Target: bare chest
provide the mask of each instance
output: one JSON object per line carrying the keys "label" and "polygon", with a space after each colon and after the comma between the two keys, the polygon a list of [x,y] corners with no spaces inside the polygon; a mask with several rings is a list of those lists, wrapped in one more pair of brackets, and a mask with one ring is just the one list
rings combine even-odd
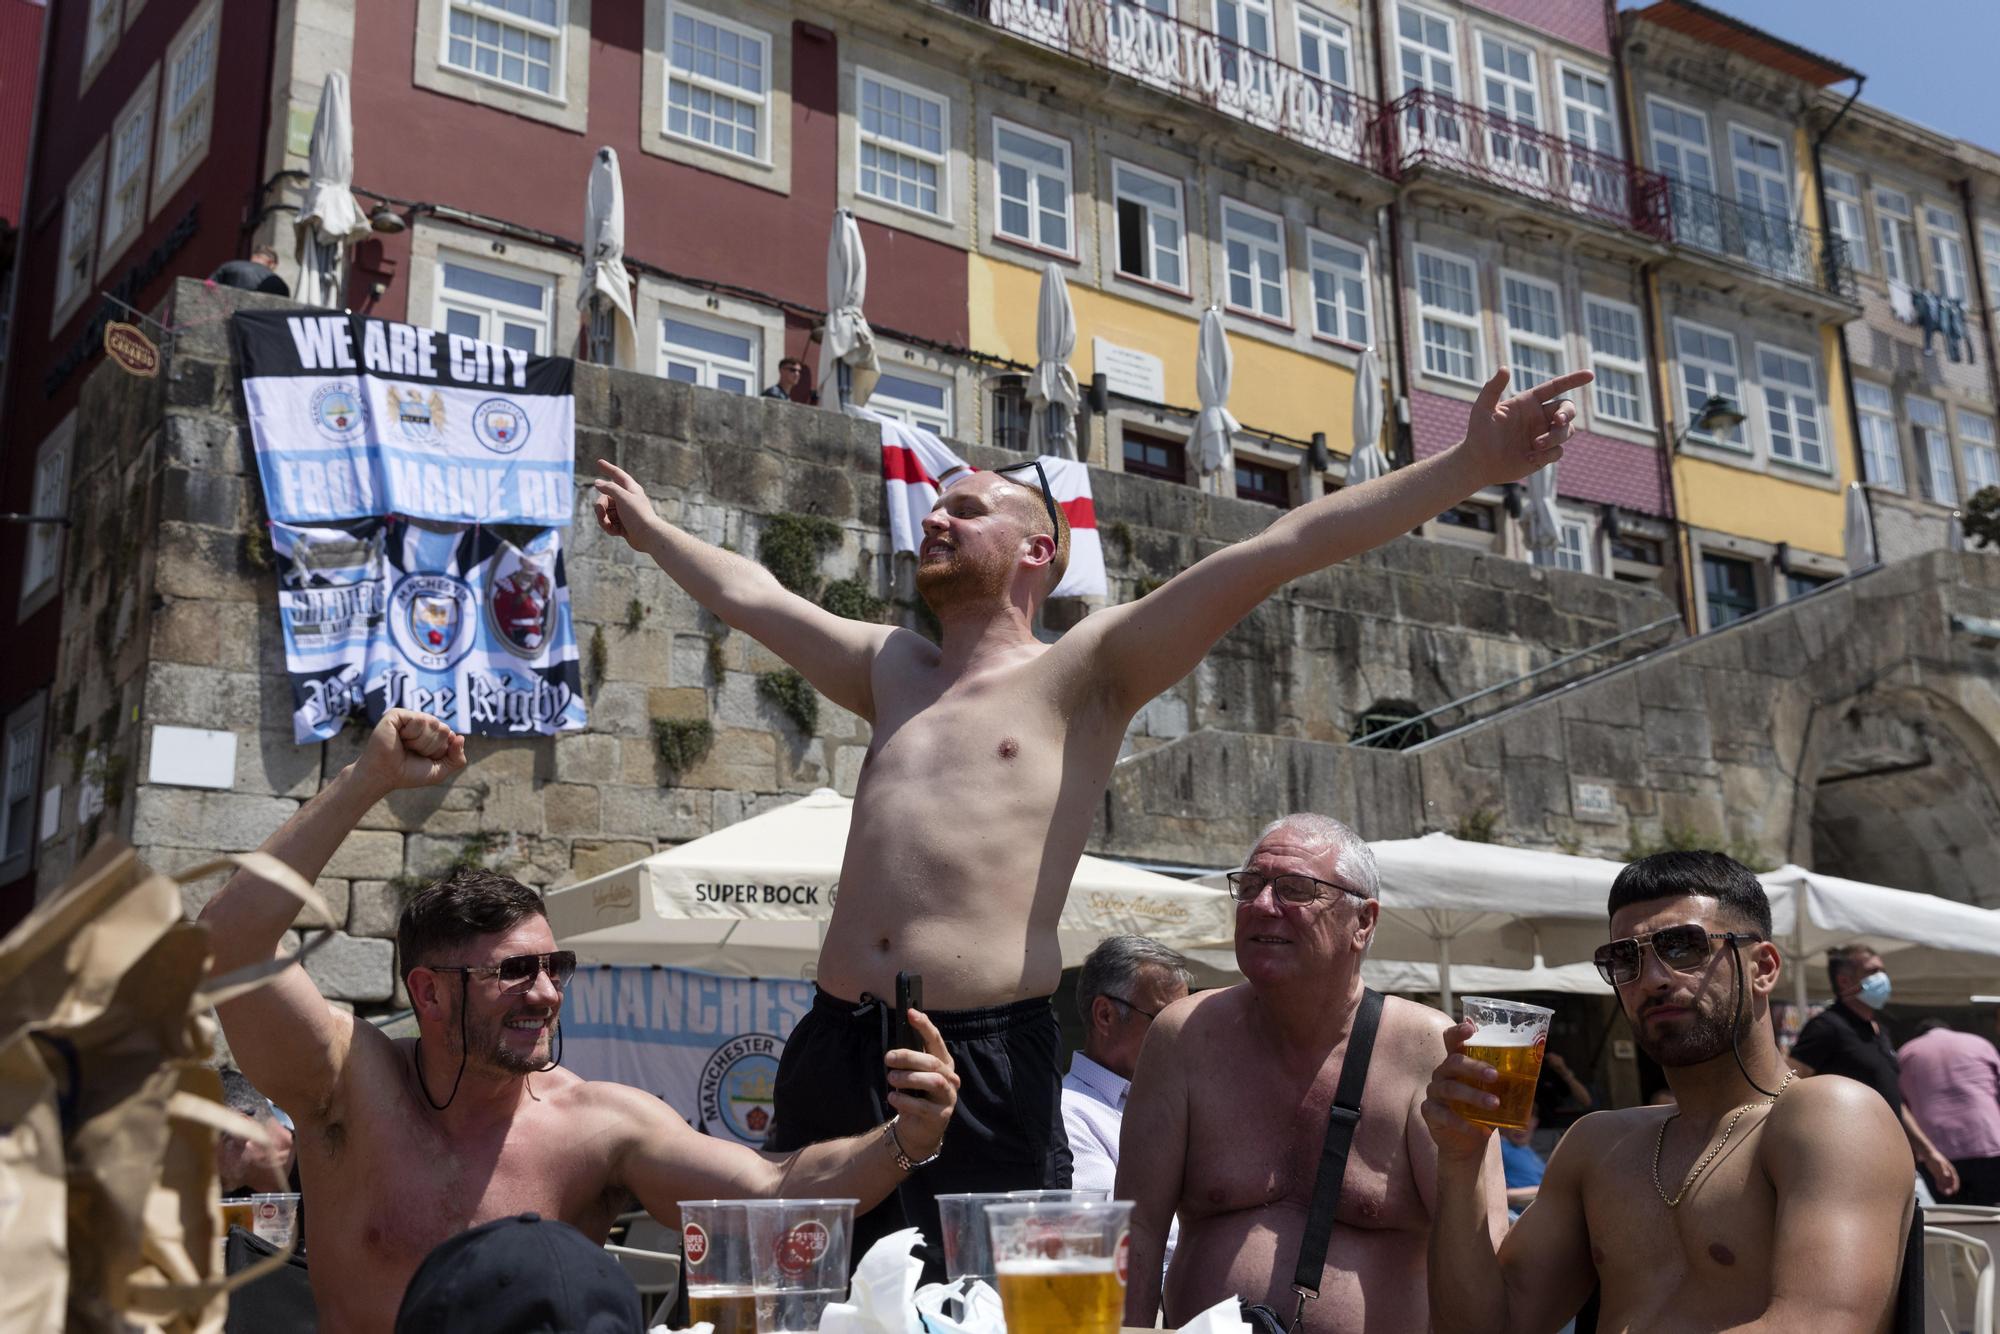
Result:
{"label": "bare chest", "polygon": [[1652,1166],[1655,1131],[1649,1130],[1625,1142],[1620,1152],[1598,1165],[1584,1194],[1592,1251],[1608,1300],[1620,1297],[1642,1310],[1654,1301],[1691,1299],[1696,1293],[1732,1293],[1760,1304],[1768,1296],[1776,1197],[1759,1166],[1755,1135],[1726,1146],[1684,1192],[1687,1174],[1708,1146],[1676,1152],[1672,1141],[1660,1160],[1659,1181],[1678,1204],[1669,1208],[1656,1185]]}

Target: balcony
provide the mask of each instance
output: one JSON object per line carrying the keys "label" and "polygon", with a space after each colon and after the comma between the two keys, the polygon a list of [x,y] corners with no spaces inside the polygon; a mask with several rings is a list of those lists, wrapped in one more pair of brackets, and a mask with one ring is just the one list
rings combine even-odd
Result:
{"label": "balcony", "polygon": [[1849,300],[1856,299],[1854,279],[1843,241],[1774,213],[1768,213],[1677,180],[1667,180],[1668,204],[1672,222],[1672,239],[1682,245],[1712,255],[1733,259],[1797,286]]}
{"label": "balcony", "polygon": [[930,0],[936,4],[1036,44],[1259,127],[1334,158],[1386,176],[1377,126],[1380,104],[1302,70],[1190,24],[1149,11],[1128,0]]}
{"label": "balcony", "polygon": [[1394,176],[1422,167],[1434,167],[1513,191],[1620,229],[1629,229],[1662,242],[1673,238],[1673,224],[1667,197],[1669,179],[1613,156],[1603,154],[1496,113],[1483,111],[1444,95],[1419,88],[1391,102],[1383,115],[1385,151]]}

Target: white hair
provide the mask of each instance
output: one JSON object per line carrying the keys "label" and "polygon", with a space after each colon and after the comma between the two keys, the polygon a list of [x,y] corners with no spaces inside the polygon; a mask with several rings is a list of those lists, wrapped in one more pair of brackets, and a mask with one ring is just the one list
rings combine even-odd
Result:
{"label": "white hair", "polygon": [[1332,853],[1336,873],[1371,899],[1379,898],[1379,873],[1373,853],[1367,842],[1351,827],[1332,817],[1310,812],[1299,812],[1283,816],[1269,824],[1256,838],[1251,854],[1279,832],[1288,833],[1315,853],[1329,849]]}

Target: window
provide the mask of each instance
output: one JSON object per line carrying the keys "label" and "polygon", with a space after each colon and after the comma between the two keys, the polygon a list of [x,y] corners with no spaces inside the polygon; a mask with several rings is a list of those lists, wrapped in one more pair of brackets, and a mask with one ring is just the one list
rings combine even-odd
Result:
{"label": "window", "polygon": [[883,372],[866,405],[872,411],[930,431],[941,437],[953,436],[953,406],[950,382],[907,369],[894,372]]}
{"label": "window", "polygon": [[[1742,402],[1734,336],[1683,321],[1675,321],[1677,356],[1683,392],[1683,416],[1690,425],[1698,420],[1702,406],[1711,395],[1718,395]],[[1688,437],[1746,449],[1741,429],[1739,425],[1720,435],[1691,427]]]}
{"label": "window", "polygon": [[75,309],[91,286],[95,268],[103,177],[103,151],[100,145],[70,184],[63,211],[61,262],[56,275],[55,290],[55,311],[58,323]]}
{"label": "window", "polygon": [[1573,145],[1614,159],[1622,156],[1613,115],[1611,93],[1608,80],[1600,75],[1559,64],[1561,98],[1566,139]]}
{"label": "window", "polygon": [[1737,200],[1742,206],[1781,221],[1789,221],[1791,208],[1786,152],[1779,140],[1733,125],[1730,134]]}
{"label": "window", "polygon": [[1439,523],[1450,527],[1491,534],[1496,532],[1498,527],[1498,513],[1496,507],[1482,504],[1467,503],[1446,511],[1438,516]]}
{"label": "window", "polygon": [[116,42],[120,31],[120,0],[90,0],[86,24],[85,48],[82,67],[86,75],[86,81],[101,59],[108,54]]}
{"label": "window", "polygon": [[179,186],[208,149],[214,93],[219,5],[211,4],[192,18],[168,50],[165,62],[166,78],[161,110],[152,205],[157,209],[170,192]]}
{"label": "window", "polygon": [[662,317],[661,372],[667,379],[743,395],[756,394],[761,371],[761,337],[755,329],[671,313]]}
{"label": "window", "polygon": [[1785,575],[1787,601],[1808,595],[1831,582],[1832,577],[1788,570]]}
{"label": "window", "polygon": [[1702,191],[1712,192],[1716,186],[1706,118],[1702,113],[1658,98],[1649,98],[1647,105],[1654,167],[1674,180]]}
{"label": "window", "polygon": [[441,277],[434,328],[534,354],[546,352],[551,336],[552,283],[549,279],[520,270],[477,267],[464,259],[440,258]]}
{"label": "window", "polygon": [[[1306,74],[1342,90],[1352,89],[1352,31],[1346,23],[1307,4],[1301,3],[1296,11],[1301,67]],[[1334,114],[1344,120],[1352,116],[1352,109],[1343,103]]]}
{"label": "window", "polygon": [[1905,489],[1898,432],[1891,393],[1882,386],[1857,380],[1854,386],[1859,417],[1865,482],[1900,492]]}
{"label": "window", "polygon": [[1702,560],[1710,629],[1718,629],[1753,614],[1758,608],[1754,567],[1748,561],[1704,553]]}
{"label": "window", "polygon": [[1815,370],[1812,360],[1773,347],[1758,347],[1760,381],[1765,402],[1770,452],[1776,458],[1821,470],[1829,469],[1819,420]]}
{"label": "window", "polygon": [[1647,382],[1638,310],[1632,306],[1586,295],[1583,301],[1594,379],[1592,404],[1598,417],[1634,426],[1647,426],[1649,416]]}
{"label": "window", "polygon": [[1118,250],[1117,267],[1118,273],[1184,291],[1184,219],[1181,183],[1121,162],[1114,162],[1113,168]]}
{"label": "window", "polygon": [[1534,551],[1531,562],[1535,565],[1591,574],[1595,566],[1591,556],[1591,527],[1587,521],[1561,516],[1558,523],[1558,543],[1551,551]]}
{"label": "window", "polygon": [[[38,449],[35,462],[30,513],[37,516],[59,516],[67,514],[69,470],[73,436],[70,424],[66,423],[50,435]],[[59,573],[66,528],[59,524],[37,523],[28,525],[20,602],[23,616],[33,610],[41,594],[53,591]]]}
{"label": "window", "polygon": [[36,792],[39,772],[44,696],[39,695],[13,712],[5,723],[4,755],[0,755],[0,764],[5,776],[4,805],[0,805],[0,879],[15,880],[28,871],[35,839]]}
{"label": "window", "polygon": [[1430,107],[1413,107],[1408,115],[1411,128],[1433,146],[1451,150],[1461,143],[1461,122],[1449,113],[1458,98],[1455,31],[1449,19],[1404,3],[1397,6],[1397,52],[1401,93],[1426,92],[1433,95]]}
{"label": "window", "polygon": [[1925,223],[1936,289],[1943,296],[1963,302],[1968,299],[1969,290],[1962,232],[1957,218],[1950,210],[1933,206],[1925,206]]}
{"label": "window", "polygon": [[1372,344],[1367,259],[1364,250],[1316,232],[1308,231],[1308,249],[1314,313],[1314,331],[1321,336],[1367,346]]}
{"label": "window", "polygon": [[990,419],[993,445],[1022,453],[1029,448],[1031,433],[1030,409],[1025,396],[1025,376],[1015,373],[997,377],[992,384]]}
{"label": "window", "polygon": [[1878,187],[1874,193],[1878,239],[1880,246],[1885,277],[1894,282],[1912,285],[1918,280],[1911,209],[1907,196],[1897,191]]}
{"label": "window", "polygon": [[1653,539],[1625,534],[1611,539],[1609,544],[1613,561],[1661,567],[1664,563],[1663,543]]}
{"label": "window", "polygon": [[1239,457],[1234,464],[1236,495],[1240,498],[1252,500],[1282,508],[1289,508],[1291,503],[1290,490],[1290,472],[1275,466],[1243,459]]}
{"label": "window", "polygon": [[1479,303],[1476,271],[1470,262],[1437,252],[1420,249],[1416,251],[1421,338],[1426,373],[1475,385],[1481,378]]}
{"label": "window", "polygon": [[1905,399],[1905,412],[1912,425],[1918,463],[1923,472],[1928,499],[1943,505],[1957,504],[1958,490],[1943,406],[1932,400],[1907,395]]}
{"label": "window", "polygon": [[1066,255],[1073,254],[1070,223],[1071,177],[1071,151],[1069,143],[994,119],[994,159],[1000,204],[996,234]]}
{"label": "window", "polygon": [[109,182],[102,226],[101,261],[110,261],[136,237],[145,220],[146,190],[151,153],[156,76],[150,73],[115,123],[110,141]]}
{"label": "window", "polygon": [[1959,416],[1959,433],[1967,494],[1974,495],[1988,487],[2000,486],[2000,453],[1996,452],[1995,429],[1993,418],[1962,412]]}
{"label": "window", "polygon": [[1186,483],[1185,445],[1181,441],[1128,428],[1123,433],[1124,468],[1126,472],[1174,483]]}
{"label": "window", "polygon": [[1244,59],[1243,51],[1266,57],[1274,56],[1272,0],[1216,0],[1216,30],[1223,43],[1219,51],[1221,78],[1225,84],[1262,87],[1276,74],[1268,62]]}
{"label": "window", "polygon": [[457,70],[553,98],[560,98],[564,29],[563,0],[450,0],[445,63]]}
{"label": "window", "polygon": [[1826,166],[1821,173],[1829,207],[1831,231],[1843,241],[1848,264],[1857,272],[1869,272],[1873,268],[1862,211],[1860,187],[1854,175],[1841,169]]}
{"label": "window", "polygon": [[1507,326],[1507,356],[1512,375],[1512,392],[1519,392],[1559,375],[1563,359],[1563,329],[1560,314],[1560,293],[1554,285],[1515,274],[1502,274],[1503,307]]}
{"label": "window", "polygon": [[766,34],[709,14],[677,7],[670,10],[666,58],[666,134],[756,161],[764,161],[767,136],[765,127],[771,66],[771,41]]}
{"label": "window", "polygon": [[860,136],[857,191],[860,195],[924,214],[945,218],[948,209],[947,156],[948,108],[943,99],[862,69],[858,74],[859,130]]}
{"label": "window", "polygon": [[1482,105],[1491,117],[1486,139],[1489,159],[1496,168],[1517,175],[1539,176],[1544,170],[1541,148],[1532,136],[1525,140],[1502,129],[1510,121],[1527,131],[1540,129],[1539,98],[1533,52],[1527,48],[1482,32],[1480,42]]}
{"label": "window", "polygon": [[1980,243],[1986,280],[1986,290],[1989,301],[2000,301],[2000,228],[1982,226],[1980,233]]}
{"label": "window", "polygon": [[1287,320],[1286,275],[1283,223],[1278,217],[1227,199],[1222,202],[1223,234],[1227,273],[1227,303],[1230,308],[1280,322]]}

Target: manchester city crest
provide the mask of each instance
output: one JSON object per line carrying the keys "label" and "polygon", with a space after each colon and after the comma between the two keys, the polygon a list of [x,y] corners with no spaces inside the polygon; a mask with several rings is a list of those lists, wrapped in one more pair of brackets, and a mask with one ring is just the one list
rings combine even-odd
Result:
{"label": "manchester city crest", "polygon": [[426,399],[416,387],[405,392],[392,383],[386,393],[388,415],[405,442],[416,444],[432,443],[441,439],[446,426],[445,404],[440,394],[434,388]]}
{"label": "manchester city crest", "polygon": [[394,644],[407,660],[424,671],[448,671],[468,654],[477,638],[472,589],[462,580],[443,574],[415,574],[404,577],[392,591],[387,619]]}
{"label": "manchester city crest", "polygon": [[359,437],[364,429],[362,402],[357,386],[344,382],[331,382],[323,385],[315,391],[310,402],[310,409],[314,424],[321,434],[338,443],[347,443]]}
{"label": "manchester city crest", "polygon": [[491,563],[486,603],[491,627],[499,641],[516,656],[531,659],[541,656],[553,631],[554,587],[549,567],[514,547],[504,545]]}
{"label": "manchester city crest", "polygon": [[699,1118],[703,1130],[712,1135],[727,1136],[752,1147],[761,1148],[771,1125],[777,1068],[785,1044],[773,1034],[753,1033],[735,1037],[716,1049],[704,1065],[698,1084]]}
{"label": "manchester city crest", "polygon": [[525,444],[529,433],[529,420],[526,411],[513,401],[503,398],[492,398],[481,403],[476,410],[473,423],[474,434],[480,443],[492,453],[513,454]]}

